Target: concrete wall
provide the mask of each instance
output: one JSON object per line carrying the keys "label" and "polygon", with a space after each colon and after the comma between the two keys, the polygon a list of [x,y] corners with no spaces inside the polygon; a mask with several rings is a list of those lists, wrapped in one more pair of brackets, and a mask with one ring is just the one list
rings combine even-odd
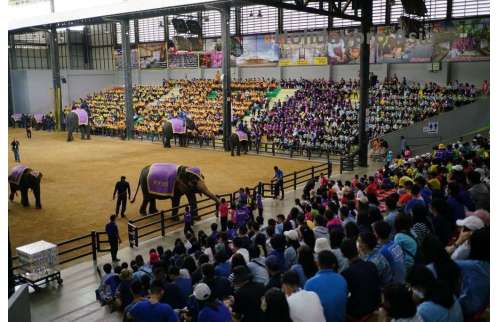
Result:
{"label": "concrete wall", "polygon": [[[416,123],[411,126],[388,134],[383,137],[388,143],[391,150],[395,152],[399,150],[400,137],[405,136],[408,145],[414,150],[420,153],[427,147],[442,142],[448,142],[451,140],[457,140],[459,137],[486,127],[490,125],[490,102],[489,97],[482,97],[476,101],[468,105],[458,107],[449,112],[443,113],[429,119]],[[431,135],[423,133],[423,128],[430,121],[437,121],[439,130],[437,135]]]}
{"label": "concrete wall", "polygon": [[456,62],[450,63],[450,80],[466,81],[473,84],[477,86],[481,86],[482,82],[490,79],[490,65],[489,61],[485,62]]}
{"label": "concrete wall", "polygon": [[29,113],[43,112],[51,109],[53,105],[53,95],[51,91],[52,87],[52,75],[50,70],[12,70],[12,90],[13,96],[14,112]]}
{"label": "concrete wall", "polygon": [[429,71],[429,63],[402,64],[390,64],[388,68],[388,74],[392,76],[394,74],[398,75],[400,79],[404,76],[409,80],[421,82],[427,82],[431,81],[436,82],[440,84],[447,84],[448,70],[449,64],[445,62],[446,63],[442,63],[441,70],[437,72],[433,72]]}
{"label": "concrete wall", "polygon": [[61,72],[61,77],[65,77],[67,81],[66,84],[61,84],[63,106],[69,105],[73,101],[77,99],[101,90],[108,87],[114,86],[115,77],[115,73],[111,71],[100,71],[78,70],[66,70]]}
{"label": "concrete wall", "polygon": [[239,75],[241,79],[252,78],[272,78],[279,79],[281,78],[280,67],[271,66],[269,67],[240,67],[240,75]]}

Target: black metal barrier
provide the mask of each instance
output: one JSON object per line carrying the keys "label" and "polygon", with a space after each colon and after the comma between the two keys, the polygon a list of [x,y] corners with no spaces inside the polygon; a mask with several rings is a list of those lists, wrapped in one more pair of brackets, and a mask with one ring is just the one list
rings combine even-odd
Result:
{"label": "black metal barrier", "polygon": [[[189,204],[184,204],[174,208],[165,210],[146,216],[130,219],[128,223],[128,229],[129,247],[139,247],[139,240],[145,240],[160,236],[165,236],[168,229],[177,228],[183,226],[182,216],[178,213]],[[332,172],[332,163],[330,161],[306,169],[288,174],[283,177],[283,186],[284,190],[291,189],[296,190],[298,186],[306,182],[310,179],[318,176],[322,173],[330,176]],[[208,198],[198,201],[198,220],[210,216],[216,215],[217,211],[215,202]],[[269,198],[274,196],[273,191],[275,183],[266,183],[260,182],[253,187],[248,187],[253,198],[256,194],[259,190],[263,198]],[[225,198],[231,203],[237,199],[238,190],[232,193],[218,195],[219,198]],[[173,216],[174,210],[177,210],[177,216]]]}
{"label": "black metal barrier", "polygon": [[[107,233],[105,232],[92,231],[88,234],[57,243],[59,264],[65,264],[88,256],[92,256],[93,261],[97,261],[97,252],[107,252],[111,250],[109,248],[103,249],[102,244],[110,245],[107,239]],[[12,270],[15,271],[22,271],[22,266],[19,262],[18,256],[12,256],[13,265]],[[100,236],[105,236],[105,240]]]}

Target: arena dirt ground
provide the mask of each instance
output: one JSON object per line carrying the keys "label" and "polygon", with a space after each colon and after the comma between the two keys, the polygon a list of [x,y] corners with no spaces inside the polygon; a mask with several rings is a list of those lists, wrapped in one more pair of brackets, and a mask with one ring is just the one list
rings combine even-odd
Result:
{"label": "arena dirt ground", "polygon": [[[9,142],[15,137],[20,141],[20,151],[21,163],[43,173],[41,193],[43,210],[35,210],[33,194],[29,193],[31,208],[23,208],[20,203],[20,193],[9,205],[9,231],[13,249],[18,246],[43,239],[52,242],[58,242],[89,233],[93,230],[102,231],[110,216],[114,211],[115,203],[112,199],[114,185],[121,175],[126,175],[134,194],[140,172],[145,165],[157,162],[172,162],[186,165],[199,166],[204,174],[207,185],[212,192],[219,194],[235,191],[242,186],[252,186],[261,181],[269,181],[273,174],[273,166],[278,165],[286,173],[307,168],[317,163],[305,161],[253,156],[232,157],[227,153],[215,151],[187,148],[179,148],[165,149],[158,143],[153,144],[149,141],[123,141],[112,138],[94,137],[89,141],[81,141],[77,135],[75,141],[67,144],[65,133],[50,133],[42,131],[34,131],[31,141],[26,138],[24,129],[9,129]],[[128,203],[127,214],[129,218],[137,216],[142,196],[140,191],[134,204]],[[125,246],[127,219],[120,218],[118,222],[121,235]],[[170,201],[158,201],[158,209],[167,209],[170,205]],[[15,164],[9,145],[9,171]]]}

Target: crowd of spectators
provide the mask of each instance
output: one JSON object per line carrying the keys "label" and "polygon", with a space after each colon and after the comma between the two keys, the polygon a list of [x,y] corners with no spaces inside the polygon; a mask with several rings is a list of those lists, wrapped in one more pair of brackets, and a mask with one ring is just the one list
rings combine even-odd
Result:
{"label": "crowd of spectators", "polygon": [[[269,110],[261,110],[251,119],[252,133],[255,138],[263,136],[284,149],[318,149],[346,153],[352,144],[357,144],[358,136],[359,80],[337,81],[294,79],[281,81],[281,87],[295,89],[295,94],[284,101],[277,101]],[[408,81],[404,78],[400,81],[395,74],[394,76],[373,84],[370,89],[369,106],[367,113],[367,131],[370,139],[401,128],[474,100],[476,96],[475,85],[463,84],[456,81],[445,86],[430,82],[422,84]]]}
{"label": "crowd of spectators", "polygon": [[312,181],[287,215],[279,214],[262,226],[262,209],[256,217],[252,214],[258,202],[242,189],[234,205],[229,206],[223,202],[220,208],[221,226],[213,222],[209,235],[202,230],[196,233],[187,232],[185,240],[177,239],[173,249],[150,249],[147,261],[140,254],[133,261],[114,268],[109,264],[104,265],[105,274],[97,293],[102,303],[110,303],[123,312],[125,321],[240,321],[247,322],[366,321],[372,318],[383,317],[390,321],[438,322],[475,321],[489,308],[489,251],[489,139],[477,135],[471,143],[457,142],[448,146],[439,145],[430,153],[412,157],[396,157],[371,176],[355,176],[349,181],[341,182],[322,176]]}
{"label": "crowd of spectators", "polygon": [[[133,87],[133,97],[134,129],[136,137],[142,138],[147,137],[152,139],[160,137],[165,119],[176,117],[191,117],[197,126],[198,134],[205,138],[213,138],[221,133],[223,116],[222,111],[222,85],[220,81],[204,79],[195,79],[193,80],[165,80],[161,86],[140,85]],[[70,112],[73,106],[80,106],[83,102],[88,105],[88,109],[90,113],[90,124],[94,133],[112,136],[119,136],[125,128],[124,91],[123,87],[115,87],[94,94],[75,102],[64,109],[64,115]],[[248,79],[244,81],[232,81],[232,97],[231,101],[233,120],[239,120],[249,111],[262,108],[267,102],[266,93],[275,89],[278,85],[277,81],[265,79]],[[174,87],[178,88],[179,94],[167,96]]]}

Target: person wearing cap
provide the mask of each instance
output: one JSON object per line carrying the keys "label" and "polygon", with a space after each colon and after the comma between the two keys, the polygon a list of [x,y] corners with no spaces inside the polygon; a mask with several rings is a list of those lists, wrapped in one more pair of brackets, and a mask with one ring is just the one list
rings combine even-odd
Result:
{"label": "person wearing cap", "polygon": [[232,320],[231,313],[227,307],[216,297],[212,293],[210,288],[207,284],[203,283],[198,283],[195,287],[193,291],[194,298],[198,301],[201,307],[202,307],[198,314],[197,319],[198,322],[231,322]]}
{"label": "person wearing cap", "polygon": [[324,250],[318,253],[318,261],[319,271],[311,278],[307,281],[304,288],[305,290],[315,292],[318,296],[324,310],[325,317],[327,322],[340,322],[345,321],[346,315],[345,313],[348,293],[347,288],[347,284],[345,280],[340,274],[336,273],[337,261],[335,255],[330,251]]}
{"label": "person wearing cap", "polygon": [[150,294],[149,299],[141,301],[135,304],[135,306],[129,310],[127,317],[135,322],[149,322],[153,321],[158,322],[178,322],[179,320],[176,314],[169,304],[159,303],[164,293],[161,283],[156,281],[151,284],[150,290]]}
{"label": "person wearing cap", "polygon": [[261,308],[261,298],[265,295],[266,289],[264,285],[252,281],[252,277],[247,268],[243,266],[238,266],[233,269],[233,284],[235,289],[234,302],[232,309],[236,319],[238,319],[242,322],[265,322],[263,312]]}
{"label": "person wearing cap", "polygon": [[288,269],[293,265],[296,263],[297,255],[297,250],[300,246],[299,240],[299,236],[297,230],[289,230],[284,232],[284,236],[285,236],[287,242],[287,246],[284,253],[285,262],[285,266],[287,270]]}
{"label": "person wearing cap", "polygon": [[447,247],[447,251],[451,254],[451,258],[454,260],[459,260],[468,259],[470,254],[470,245],[469,240],[474,231],[484,228],[484,223],[479,217],[473,216],[469,216],[464,219],[456,221],[457,226],[461,228],[460,234],[456,242],[452,245]]}

